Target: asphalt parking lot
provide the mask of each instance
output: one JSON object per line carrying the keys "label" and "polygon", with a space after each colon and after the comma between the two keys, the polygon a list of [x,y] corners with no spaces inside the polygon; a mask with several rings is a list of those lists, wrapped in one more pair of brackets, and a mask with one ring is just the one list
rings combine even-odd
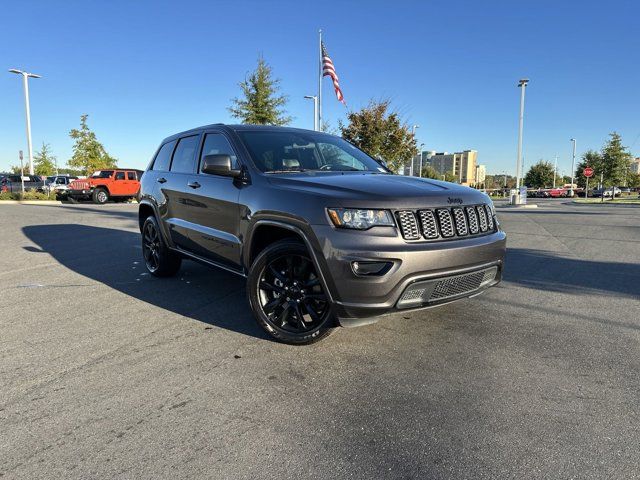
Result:
{"label": "asphalt parking lot", "polygon": [[508,235],[507,269],[503,283],[481,296],[437,309],[385,317],[377,324],[355,329],[342,329],[324,341],[308,347],[285,346],[266,339],[250,315],[241,278],[186,261],[179,277],[160,280],[145,274],[141,259],[135,205],[0,206],[0,478],[234,478],[638,478],[640,458],[640,208],[627,206],[594,206],[542,201],[540,208],[528,210],[499,209],[499,217]]}

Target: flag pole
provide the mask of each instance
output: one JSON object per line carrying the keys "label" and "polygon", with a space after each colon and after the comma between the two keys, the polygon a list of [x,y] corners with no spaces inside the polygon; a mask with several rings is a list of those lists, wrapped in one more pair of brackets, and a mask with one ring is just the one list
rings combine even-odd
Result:
{"label": "flag pole", "polygon": [[322,123],[322,66],[322,31],[320,28],[319,32],[319,60],[318,83],[318,130],[322,131],[323,128]]}

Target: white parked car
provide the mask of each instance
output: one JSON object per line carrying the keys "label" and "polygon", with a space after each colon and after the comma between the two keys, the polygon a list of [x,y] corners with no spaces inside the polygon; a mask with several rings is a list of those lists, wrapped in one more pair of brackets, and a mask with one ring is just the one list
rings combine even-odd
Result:
{"label": "white parked car", "polygon": [[45,193],[50,193],[55,192],[56,194],[65,192],[69,188],[69,184],[78,177],[74,176],[62,175],[53,176],[47,177],[44,188],[43,189]]}

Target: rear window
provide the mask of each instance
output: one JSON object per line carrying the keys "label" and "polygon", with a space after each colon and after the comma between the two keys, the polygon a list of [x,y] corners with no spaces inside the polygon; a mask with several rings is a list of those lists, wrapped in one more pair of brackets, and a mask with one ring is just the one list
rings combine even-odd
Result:
{"label": "rear window", "polygon": [[193,173],[194,169],[195,157],[196,150],[198,146],[199,138],[198,134],[193,136],[185,137],[180,139],[174,153],[171,165],[171,172],[184,173]]}
{"label": "rear window", "polygon": [[172,141],[167,143],[162,146],[158,152],[154,161],[152,169],[158,171],[168,171],[170,163],[171,155],[175,146],[176,142]]}

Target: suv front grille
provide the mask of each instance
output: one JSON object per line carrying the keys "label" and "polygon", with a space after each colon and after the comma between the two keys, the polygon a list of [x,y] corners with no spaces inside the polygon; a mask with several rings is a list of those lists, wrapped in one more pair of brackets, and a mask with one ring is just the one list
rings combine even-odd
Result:
{"label": "suv front grille", "polygon": [[495,231],[496,225],[490,205],[476,205],[475,206],[429,209],[415,211],[409,210],[404,210],[396,212],[402,237],[406,240],[412,240],[425,239],[429,240],[446,239],[489,234]]}
{"label": "suv front grille", "polygon": [[418,226],[415,215],[412,211],[402,211],[398,213],[399,223],[403,238],[410,240],[414,240],[420,238],[420,234]]}

